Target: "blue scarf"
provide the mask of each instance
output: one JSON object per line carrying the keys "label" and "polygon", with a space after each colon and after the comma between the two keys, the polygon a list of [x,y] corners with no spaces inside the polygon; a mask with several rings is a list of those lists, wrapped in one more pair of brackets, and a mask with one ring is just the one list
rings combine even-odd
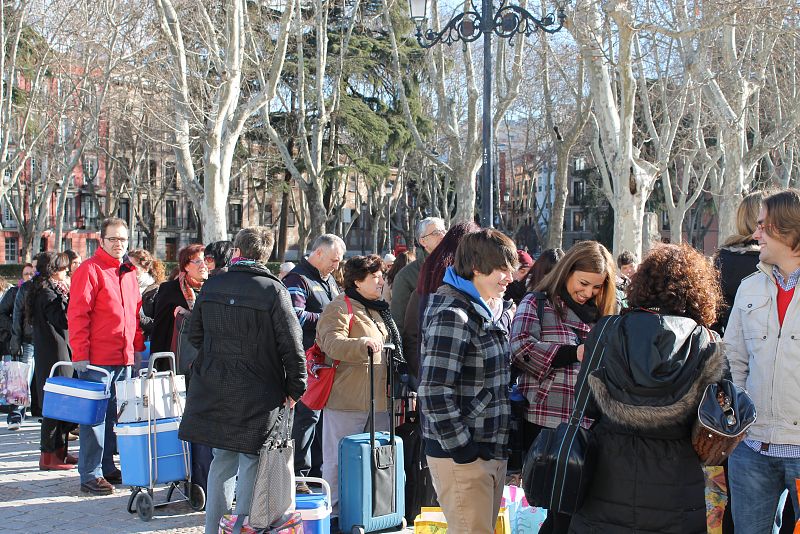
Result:
{"label": "blue scarf", "polygon": [[486,311],[487,317],[494,321],[494,314],[488,304],[480,295],[477,289],[472,282],[456,274],[454,267],[450,266],[446,270],[443,280],[443,282],[468,295],[477,304]]}

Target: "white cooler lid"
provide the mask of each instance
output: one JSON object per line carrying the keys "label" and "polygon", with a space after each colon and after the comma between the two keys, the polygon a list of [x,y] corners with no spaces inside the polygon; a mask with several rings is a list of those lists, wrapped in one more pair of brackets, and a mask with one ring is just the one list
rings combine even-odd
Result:
{"label": "white cooler lid", "polygon": [[111,396],[104,391],[99,391],[87,390],[56,384],[46,382],[43,388],[44,392],[50,392],[67,396],[92,400],[102,400],[107,399]]}
{"label": "white cooler lid", "polygon": [[[150,433],[149,429],[150,425],[145,422],[136,422],[138,423],[114,425],[115,434],[132,436],[137,435],[146,435]],[[156,422],[151,426],[155,426],[155,432],[161,432],[174,431],[178,430],[180,422],[175,420],[163,422]]]}

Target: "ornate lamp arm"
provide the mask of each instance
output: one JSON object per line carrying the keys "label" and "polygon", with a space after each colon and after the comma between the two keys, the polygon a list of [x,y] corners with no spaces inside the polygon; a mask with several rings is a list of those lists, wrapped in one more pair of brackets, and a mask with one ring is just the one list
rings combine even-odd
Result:
{"label": "ornate lamp arm", "polygon": [[416,36],[417,40],[421,47],[426,48],[430,48],[440,42],[450,46],[456,42],[461,41],[468,43],[476,41],[483,34],[482,27],[483,20],[480,14],[474,10],[470,10],[459,14],[450,20],[441,31],[436,32],[432,29],[423,30],[421,26],[417,26]]}
{"label": "ornate lamp arm", "polygon": [[566,15],[563,7],[559,8],[557,13],[558,23],[558,27],[553,27],[556,20],[556,14],[551,12],[541,19],[537,18],[525,9],[516,5],[506,4],[501,6],[495,14],[494,19],[493,29],[496,35],[500,37],[512,39],[516,34],[520,33],[527,37],[540,30],[550,34],[556,33],[562,29],[566,19]]}

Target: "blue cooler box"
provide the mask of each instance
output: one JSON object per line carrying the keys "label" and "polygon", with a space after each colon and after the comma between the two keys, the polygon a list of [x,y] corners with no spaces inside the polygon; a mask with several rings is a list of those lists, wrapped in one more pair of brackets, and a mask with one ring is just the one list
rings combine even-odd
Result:
{"label": "blue cooler box", "polygon": [[331,506],[330,501],[330,488],[327,482],[320,478],[308,477],[296,477],[298,482],[303,481],[310,483],[317,483],[323,486],[324,493],[300,494],[296,494],[296,505],[295,510],[300,512],[303,523],[303,530],[304,534],[329,534],[331,529],[330,524]]}
{"label": "blue cooler box", "polygon": [[[71,367],[70,362],[57,362],[51,369],[50,377],[45,381],[42,415],[48,418],[85,425],[95,425],[104,420],[110,395],[110,391],[104,383],[88,381],[70,377],[52,376],[59,365]],[[110,381],[110,374],[104,369],[90,365],[89,369],[101,371],[108,375]]]}
{"label": "blue cooler box", "polygon": [[[115,425],[123,484],[133,486],[150,487],[150,469],[153,469],[153,484],[160,484],[187,479],[191,464],[188,444],[178,439],[179,418],[153,420],[149,425],[147,421]],[[148,452],[148,437],[150,441],[150,447]],[[150,435],[150,427],[155,431]]]}

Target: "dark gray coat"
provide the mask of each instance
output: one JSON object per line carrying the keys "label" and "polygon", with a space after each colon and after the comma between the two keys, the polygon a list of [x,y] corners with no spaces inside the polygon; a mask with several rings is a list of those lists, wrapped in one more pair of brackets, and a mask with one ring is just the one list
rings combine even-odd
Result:
{"label": "dark gray coat", "polygon": [[257,453],[272,431],[285,398],[289,396],[296,400],[305,392],[306,372],[301,331],[285,287],[265,266],[234,264],[227,272],[210,279],[205,283],[193,308],[190,330],[190,342],[200,350],[192,369],[186,407],[179,434],[183,440],[232,451],[251,454]]}
{"label": "dark gray coat", "polygon": [[606,331],[604,359],[600,369],[590,376],[589,382],[598,413],[589,414],[597,421],[592,430],[597,440],[597,465],[588,494],[582,506],[572,518],[569,533],[631,534],[635,533],[702,534],[706,532],[705,481],[700,461],[691,444],[691,430],[701,396],[707,385],[721,379],[724,365],[720,342],[710,331],[689,318],[661,315],[645,311],[634,311],[624,315],[614,328]]}

